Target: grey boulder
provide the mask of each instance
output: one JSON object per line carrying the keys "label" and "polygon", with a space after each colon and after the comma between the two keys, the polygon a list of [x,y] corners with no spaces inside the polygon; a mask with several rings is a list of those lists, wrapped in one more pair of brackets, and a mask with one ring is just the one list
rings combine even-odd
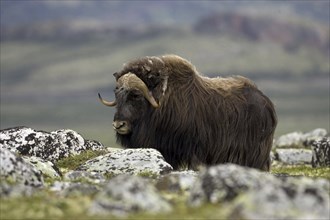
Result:
{"label": "grey boulder", "polygon": [[160,152],[154,149],[144,148],[140,148],[136,149],[115,150],[107,154],[99,156],[86,162],[76,169],[82,171],[95,172],[102,173],[110,175],[127,174],[137,174],[156,175],[165,174],[173,170],[173,169],[164,159]]}
{"label": "grey boulder", "polygon": [[171,206],[165,199],[161,197],[159,193],[149,180],[138,176],[122,174],[111,179],[105,187],[98,193],[89,210],[89,214],[93,215],[97,214],[98,215],[111,214],[117,216],[126,216],[126,215],[138,212],[146,212],[154,214],[159,213],[164,213],[168,212],[172,210]]}
{"label": "grey boulder", "polygon": [[211,167],[201,172],[199,179],[195,182],[188,200],[189,205],[195,207],[207,203],[216,203],[231,204],[232,209],[231,218],[248,219],[288,219],[298,219],[307,217],[317,219],[329,218],[329,198],[328,194],[329,188],[329,182],[323,179],[315,180],[307,178],[300,178],[288,177],[282,178],[276,177],[270,174],[261,172],[257,170],[232,164],[226,164]]}
{"label": "grey boulder", "polygon": [[295,178],[297,177],[288,177],[283,180],[278,182],[273,182],[276,184],[267,184],[263,185],[258,189],[253,189],[246,192],[237,197],[233,202],[233,210],[230,215],[231,218],[240,219],[252,219],[250,220],[259,219],[329,219],[330,213],[329,194],[328,196],[329,188],[329,182],[324,179],[315,180],[303,177]]}
{"label": "grey boulder", "polygon": [[31,128],[25,127],[14,127],[16,128],[11,128],[0,131],[0,147],[8,149],[13,152],[23,155],[30,156],[34,156],[42,158],[42,159],[54,162],[66,157],[79,154],[84,151],[89,150],[99,150],[103,149],[102,144],[96,141],[85,140],[81,135],[74,131],[69,129],[58,130],[53,132],[37,131]]}

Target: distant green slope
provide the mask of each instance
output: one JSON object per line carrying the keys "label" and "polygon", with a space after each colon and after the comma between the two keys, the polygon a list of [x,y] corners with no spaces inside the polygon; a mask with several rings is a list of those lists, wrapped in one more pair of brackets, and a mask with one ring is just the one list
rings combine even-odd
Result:
{"label": "distant green slope", "polygon": [[111,85],[113,78],[112,73],[121,69],[123,63],[134,58],[147,55],[158,55],[170,53],[179,54],[194,63],[199,71],[207,75],[222,75],[241,74],[258,78],[269,74],[274,77],[289,76],[301,77],[308,75],[327,75],[329,70],[329,58],[316,49],[301,46],[295,53],[288,52],[279,45],[271,42],[253,42],[243,39],[217,35],[194,35],[188,31],[179,31],[152,38],[152,37],[130,41],[117,39],[98,39],[80,43],[62,42],[22,42],[10,41],[1,43],[1,88],[5,89],[12,96],[18,97],[22,95],[39,95],[40,93],[59,96],[66,96],[71,92],[78,92],[86,90],[95,90]]}

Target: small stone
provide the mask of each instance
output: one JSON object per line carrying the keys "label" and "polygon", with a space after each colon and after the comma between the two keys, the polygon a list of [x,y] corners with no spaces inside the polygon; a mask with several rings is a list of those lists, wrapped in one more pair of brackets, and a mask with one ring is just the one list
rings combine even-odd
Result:
{"label": "small stone", "polygon": [[164,175],[160,177],[156,184],[157,189],[170,192],[177,193],[185,192],[189,191],[192,187],[197,178],[198,175],[196,171],[189,170],[187,171],[177,171]]}
{"label": "small stone", "polygon": [[312,160],[312,152],[311,150],[303,149],[276,149],[276,156],[279,161],[283,163],[292,165],[303,164],[310,164]]}
{"label": "small stone", "polygon": [[64,176],[64,180],[70,181],[73,182],[82,181],[97,184],[104,183],[106,180],[104,176],[100,173],[93,172],[79,171],[68,171]]}
{"label": "small stone", "polygon": [[100,186],[87,183],[77,182],[65,182],[55,181],[50,188],[50,191],[56,192],[57,195],[66,197],[69,196],[83,196],[81,195],[88,196],[92,196],[99,192],[101,189],[101,187]]}
{"label": "small stone", "polygon": [[281,136],[276,140],[274,145],[275,145],[276,148],[291,147],[302,147],[303,145],[303,133],[301,132],[293,132]]}
{"label": "small stone", "polygon": [[328,137],[326,137],[322,139],[314,142],[312,145],[312,153],[313,151],[312,158],[312,166],[315,167],[329,167],[330,165],[330,138]]}

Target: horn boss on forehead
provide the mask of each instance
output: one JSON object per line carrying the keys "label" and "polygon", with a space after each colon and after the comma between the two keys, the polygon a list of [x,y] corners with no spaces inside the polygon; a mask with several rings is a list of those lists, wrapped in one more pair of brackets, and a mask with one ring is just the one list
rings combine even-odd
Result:
{"label": "horn boss on forehead", "polygon": [[[158,108],[159,106],[155,99],[152,95],[145,83],[133,73],[127,73],[119,78],[117,82],[117,87],[127,90],[135,89],[141,91],[143,95],[150,103],[153,107]],[[112,102],[104,100],[98,92],[99,100],[105,105],[111,107],[116,106],[117,102],[116,101],[112,101]]]}
{"label": "horn boss on forehead", "polygon": [[117,141],[125,147],[131,148],[150,147],[159,150],[167,161],[176,169],[182,166],[186,166],[193,169],[202,164],[209,165],[223,163],[234,163],[267,171],[270,167],[270,152],[277,123],[277,118],[274,106],[269,98],[261,92],[253,82],[246,78],[240,76],[221,78],[223,77],[211,78],[205,77],[199,74],[194,66],[188,61],[176,55],[166,55],[158,57],[145,57],[134,60],[126,64],[123,69],[116,74],[117,87],[124,90],[116,92],[116,102],[102,102],[110,106],[117,102],[116,111],[113,124],[116,131]]}

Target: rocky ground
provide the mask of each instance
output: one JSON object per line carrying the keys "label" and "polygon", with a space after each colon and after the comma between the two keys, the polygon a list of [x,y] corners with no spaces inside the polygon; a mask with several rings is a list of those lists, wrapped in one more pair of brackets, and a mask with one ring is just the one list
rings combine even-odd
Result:
{"label": "rocky ground", "polygon": [[151,149],[125,149],[108,148],[96,141],[86,140],[74,130],[59,130],[51,132],[39,131],[25,127],[17,127],[0,131],[0,196],[0,219],[24,218],[37,219],[66,219],[115,218],[123,219],[150,218],[169,218],[250,219],[328,219],[330,215],[329,205],[330,179],[330,137],[325,129],[316,129],[307,133],[296,132],[284,135],[275,140],[271,156],[273,160],[271,172],[264,172],[232,164],[225,164],[204,168],[199,171],[184,170],[175,172],[158,151]]}

